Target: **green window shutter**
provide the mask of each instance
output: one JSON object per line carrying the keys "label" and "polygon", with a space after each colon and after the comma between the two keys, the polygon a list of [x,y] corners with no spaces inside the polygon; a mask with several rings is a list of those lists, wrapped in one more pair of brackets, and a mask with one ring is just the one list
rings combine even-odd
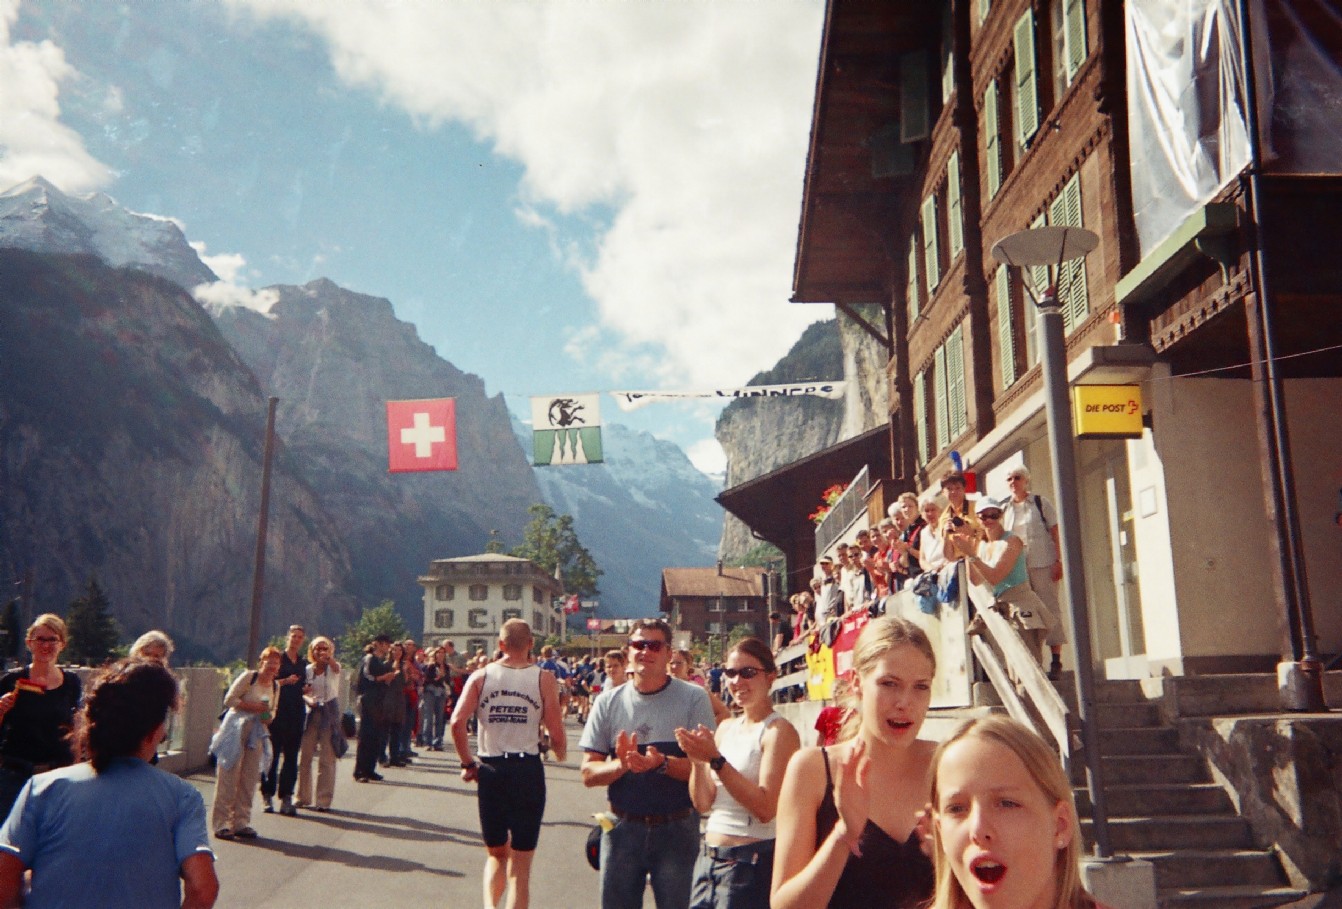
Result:
{"label": "green window shutter", "polygon": [[927,292],[929,301],[939,283],[940,275],[939,266],[936,197],[932,195],[925,199],[922,205],[921,223],[923,236],[925,274]]}
{"label": "green window shutter", "polygon": [[916,234],[910,237],[907,266],[908,270],[906,291],[908,310],[908,321],[910,326],[919,318],[919,288],[917,264],[918,260],[918,248]]}
{"label": "green window shutter", "polygon": [[983,124],[985,140],[985,163],[987,170],[987,182],[988,198],[993,199],[1000,188],[1002,180],[1002,155],[999,141],[1000,121],[998,110],[998,88],[995,80],[989,83],[984,93]]}
{"label": "green window shutter", "polygon": [[948,446],[950,437],[948,403],[946,348],[944,344],[935,351],[933,383],[934,412],[936,427],[936,436],[933,448],[937,453]]}
{"label": "green window shutter", "polygon": [[951,334],[946,343],[947,399],[949,414],[949,433],[947,444],[965,432],[968,426],[963,336],[963,326],[959,326]]}
{"label": "green window shutter", "polygon": [[[1037,306],[1028,292],[1023,294],[1023,332],[1025,340],[1026,369],[1032,368],[1039,360],[1039,348],[1037,334]],[[1049,267],[1045,266],[1029,267],[1030,281],[1035,294],[1041,297],[1047,287]],[[1042,212],[1030,225],[1032,229],[1045,226],[1045,216]]]}
{"label": "green window shutter", "polygon": [[924,372],[919,372],[913,378],[913,416],[917,447],[918,466],[925,464],[929,459],[927,414],[926,409],[926,385]]}
{"label": "green window shutter", "polygon": [[948,229],[950,248],[950,257],[952,261],[964,249],[961,200],[960,169],[958,151],[951,153],[947,165]]}
{"label": "green window shutter", "polygon": [[1014,31],[1015,76],[1015,130],[1017,143],[1024,148],[1036,132],[1039,124],[1035,40],[1035,23],[1033,11],[1029,10],[1017,21]]}
{"label": "green window shutter", "polygon": [[930,131],[930,108],[928,90],[928,61],[925,51],[918,51],[900,55],[900,103],[901,107],[900,140],[906,144],[927,138]]}
{"label": "green window shutter", "polygon": [[[1070,291],[1071,262],[1063,264],[1055,278],[1058,303],[1063,321],[1064,333],[1070,333],[1073,327],[1071,320]],[[1069,226],[1066,208],[1065,187],[1049,205],[1049,224],[1056,226]]]}
{"label": "green window shutter", "polygon": [[[1082,257],[1074,260],[1066,266],[1070,273],[1068,280],[1068,314],[1067,319],[1070,323],[1069,331],[1080,325],[1089,314],[1088,293],[1085,265],[1086,259]],[[1079,173],[1073,176],[1065,186],[1062,195],[1068,225],[1082,227],[1081,196]]]}
{"label": "green window shutter", "polygon": [[1085,0],[1066,0],[1064,37],[1067,80],[1070,84],[1088,56],[1085,10]]}
{"label": "green window shutter", "polygon": [[999,265],[994,276],[995,297],[998,309],[998,327],[1002,385],[1004,390],[1010,387],[1016,381],[1016,350],[1012,304],[1010,296],[1010,277],[1006,265]]}

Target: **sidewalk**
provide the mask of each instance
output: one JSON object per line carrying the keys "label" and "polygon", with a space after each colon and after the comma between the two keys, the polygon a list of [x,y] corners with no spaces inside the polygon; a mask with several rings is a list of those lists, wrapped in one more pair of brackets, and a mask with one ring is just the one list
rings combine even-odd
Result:
{"label": "sidewalk", "polygon": [[[307,905],[370,906],[389,899],[398,905],[481,907],[481,876],[485,854],[480,838],[474,786],[459,779],[457,754],[449,748],[445,753],[425,751],[408,768],[381,768],[385,782],[362,784],[352,780],[353,751],[339,763],[335,801],[329,814],[301,809],[297,818],[261,813],[259,794],[251,823],[261,836],[255,841],[213,840],[222,892],[217,905],[223,909],[248,909]],[[605,791],[584,789],[576,769],[581,758],[575,747],[582,727],[569,723],[570,755],[565,765],[547,761],[547,810],[532,875],[532,908],[563,909],[598,905],[598,877],[582,855],[592,813],[605,808]],[[208,809],[214,793],[212,773],[187,777],[203,794]]]}

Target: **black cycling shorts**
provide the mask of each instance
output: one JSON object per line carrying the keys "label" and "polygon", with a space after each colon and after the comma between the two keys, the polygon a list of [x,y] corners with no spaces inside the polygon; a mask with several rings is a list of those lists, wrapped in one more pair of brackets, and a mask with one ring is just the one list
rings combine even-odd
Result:
{"label": "black cycling shorts", "polygon": [[484,842],[487,847],[510,845],[512,849],[520,851],[536,850],[546,798],[544,766],[538,754],[518,757],[482,758],[478,774],[478,808]]}

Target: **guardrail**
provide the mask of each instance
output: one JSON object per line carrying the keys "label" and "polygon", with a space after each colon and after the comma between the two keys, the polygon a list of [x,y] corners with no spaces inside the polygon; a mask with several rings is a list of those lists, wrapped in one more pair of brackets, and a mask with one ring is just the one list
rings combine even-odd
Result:
{"label": "guardrail", "polygon": [[817,555],[823,554],[866,509],[866,499],[871,487],[868,469],[864,466],[849,484],[844,493],[834,504],[815,530],[815,551]]}

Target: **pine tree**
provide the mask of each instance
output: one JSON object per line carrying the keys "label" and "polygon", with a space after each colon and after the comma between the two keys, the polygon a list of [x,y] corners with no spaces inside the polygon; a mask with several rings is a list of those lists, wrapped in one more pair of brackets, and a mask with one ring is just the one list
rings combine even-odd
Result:
{"label": "pine tree", "polygon": [[104,592],[95,578],[90,578],[85,593],[71,602],[66,618],[68,640],[62,656],[68,663],[93,666],[101,665],[113,656],[120,639],[120,630],[110,611],[110,605]]}
{"label": "pine tree", "polygon": [[409,636],[407,628],[391,600],[384,600],[379,606],[365,609],[357,622],[348,627],[339,644],[339,658],[346,666],[357,667],[363,656],[365,646],[379,635],[386,634],[396,641],[404,640]]}
{"label": "pine tree", "polygon": [[590,553],[581,543],[573,527],[573,517],[567,514],[559,515],[549,505],[533,504],[528,510],[532,518],[524,532],[522,544],[512,550],[512,555],[530,560],[551,576],[559,565],[565,592],[587,598],[595,596],[598,592],[598,579],[603,572],[598,568]]}

